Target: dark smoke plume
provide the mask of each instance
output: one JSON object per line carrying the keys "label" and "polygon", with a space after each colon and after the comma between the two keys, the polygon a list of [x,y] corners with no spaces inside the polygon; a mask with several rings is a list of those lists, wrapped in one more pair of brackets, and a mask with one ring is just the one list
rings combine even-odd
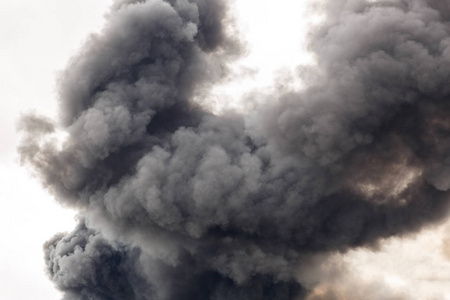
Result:
{"label": "dark smoke plume", "polygon": [[197,93],[225,77],[227,61],[239,53],[239,44],[227,34],[227,7],[223,0],[121,0],[113,5],[102,33],[91,37],[79,55],[73,58],[60,80],[60,104],[62,123],[69,139],[59,148],[46,138],[56,127],[51,121],[33,116],[21,120],[26,136],[19,150],[23,161],[29,164],[45,185],[62,204],[79,208],[81,223],[72,233],[55,237],[45,245],[48,274],[67,299],[156,299],[161,300],[206,299],[303,299],[309,292],[295,276],[301,261],[312,254],[346,250],[354,247],[375,246],[380,239],[417,231],[446,217],[449,205],[450,171],[450,84],[450,9],[447,1],[401,0],[381,1],[335,0],[322,3],[325,21],[310,32],[310,50],[316,55],[318,64],[301,74],[308,87],[303,92],[272,95],[272,101],[245,115],[229,113],[218,116],[208,112],[192,100]]}

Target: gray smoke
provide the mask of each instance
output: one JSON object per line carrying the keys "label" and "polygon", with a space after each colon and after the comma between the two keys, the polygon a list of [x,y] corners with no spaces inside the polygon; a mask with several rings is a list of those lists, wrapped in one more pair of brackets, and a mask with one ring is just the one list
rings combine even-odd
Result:
{"label": "gray smoke", "polygon": [[107,19],[107,25],[99,35],[93,35],[63,73],[59,85],[61,120],[69,139],[60,148],[46,138],[56,127],[52,121],[33,116],[23,119],[20,127],[27,133],[19,150],[23,162],[27,163],[62,204],[79,208],[81,223],[71,234],[56,236],[45,245],[48,274],[67,299],[178,299],[303,299],[309,291],[295,276],[300,262],[315,253],[328,253],[363,246],[376,246],[380,239],[417,231],[446,217],[449,205],[450,169],[449,77],[450,73],[450,10],[447,1],[385,1],[341,0],[325,1],[321,8],[326,15],[325,22],[310,32],[310,50],[317,55],[318,66],[303,70],[301,75],[308,86],[304,91],[272,95],[272,101],[245,115],[234,113],[213,115],[192,101],[195,95],[227,76],[226,64],[240,52],[239,43],[227,34],[227,6],[223,0],[115,1]]}

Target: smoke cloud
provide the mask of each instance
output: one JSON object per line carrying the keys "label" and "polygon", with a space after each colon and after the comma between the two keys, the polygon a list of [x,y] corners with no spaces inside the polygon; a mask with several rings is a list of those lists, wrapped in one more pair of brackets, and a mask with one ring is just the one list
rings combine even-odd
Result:
{"label": "smoke cloud", "polygon": [[303,70],[301,76],[307,87],[301,92],[282,91],[251,112],[214,115],[193,101],[198,94],[227,76],[227,65],[241,50],[238,41],[226,31],[230,18],[225,0],[122,0],[114,3],[107,17],[107,23],[101,34],[93,35],[61,76],[59,86],[61,125],[69,136],[60,148],[48,138],[57,126],[50,120],[29,115],[20,122],[25,136],[19,151],[22,159],[62,204],[77,208],[80,213],[80,224],[72,233],[56,236],[45,244],[45,256],[49,276],[64,295],[64,299],[158,299],[162,300],[203,299],[341,299],[334,291],[325,291],[330,297],[317,295],[297,276],[299,267],[312,254],[344,251],[356,247],[375,247],[381,239],[413,232],[444,219],[448,214],[450,181],[449,77],[450,73],[450,10],[446,1],[402,0],[383,1],[335,0],[321,3],[326,20],[310,32],[310,50],[316,55],[317,65]]}

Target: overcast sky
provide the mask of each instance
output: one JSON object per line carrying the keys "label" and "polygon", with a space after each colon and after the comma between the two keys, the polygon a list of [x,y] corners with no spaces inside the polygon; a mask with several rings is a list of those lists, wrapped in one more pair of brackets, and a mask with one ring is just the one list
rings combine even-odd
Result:
{"label": "overcast sky", "polygon": [[[58,231],[72,230],[74,223],[74,212],[60,207],[17,161],[16,148],[19,138],[15,129],[19,114],[34,111],[55,118],[57,104],[54,89],[58,71],[63,69],[68,60],[80,47],[90,32],[99,31],[103,22],[103,16],[111,2],[110,0],[20,0],[3,2],[0,11],[0,33],[3,38],[0,47],[0,138],[0,181],[2,185],[0,189],[1,208],[0,213],[1,258],[0,271],[0,299],[10,300],[35,299],[57,300],[61,297],[45,275],[42,244]],[[304,13],[304,7],[295,0],[259,1],[261,10],[255,11],[250,9],[251,0],[238,0],[237,10],[240,24],[246,34],[252,55],[235,66],[236,71],[252,69],[256,72],[254,76],[245,80],[216,87],[209,96],[210,106],[219,110],[228,105],[242,109],[243,105],[235,100],[257,86],[268,89],[275,88],[272,84],[273,78],[288,75],[295,71],[294,66],[312,61],[302,48],[305,20],[294,16]],[[394,289],[407,290],[415,289],[429,299],[450,299],[450,246],[444,247],[449,240],[449,224],[443,224],[406,239],[391,239],[382,246],[379,252],[357,250],[344,255],[344,260],[348,265],[350,276],[366,275],[368,285],[383,282]],[[223,103],[218,102],[219,94],[222,99],[234,100]],[[291,33],[285,28],[293,28]]]}
{"label": "overcast sky", "polygon": [[36,181],[31,178],[26,170],[18,166],[16,148],[19,137],[15,130],[19,114],[33,111],[54,117],[56,110],[56,98],[54,90],[58,70],[62,69],[71,55],[78,49],[89,32],[98,30],[103,21],[102,17],[111,0],[78,0],[74,1],[62,0],[55,1],[45,0],[20,0],[18,1],[3,1],[0,10],[0,33],[3,38],[0,44],[0,138],[0,177],[1,181],[0,196],[1,201],[0,222],[1,249],[0,254],[0,299],[43,299],[54,300],[62,298],[45,275],[42,244],[58,231],[72,230],[75,223],[73,219],[74,213],[58,206]]}

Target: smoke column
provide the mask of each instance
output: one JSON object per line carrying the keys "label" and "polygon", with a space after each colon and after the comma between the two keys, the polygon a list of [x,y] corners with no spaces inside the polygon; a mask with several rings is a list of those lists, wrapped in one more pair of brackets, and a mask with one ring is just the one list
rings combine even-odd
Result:
{"label": "smoke column", "polygon": [[229,299],[305,299],[310,292],[295,275],[303,261],[312,255],[344,251],[356,247],[374,247],[380,239],[417,231],[446,217],[449,205],[450,171],[450,109],[448,80],[450,73],[450,8],[447,1],[401,0],[382,1],[336,0],[320,3],[326,20],[310,32],[310,49],[316,56],[318,65],[303,70],[301,75],[307,86],[302,92],[280,92],[252,112],[214,115],[192,101],[198,94],[226,77],[226,64],[240,53],[239,42],[225,31],[228,19],[226,2],[219,0],[123,0],[114,2],[101,35],[93,35],[61,76],[59,87],[61,125],[69,136],[60,148],[49,137],[58,128],[52,120],[28,115],[19,125],[26,135],[19,149],[22,159],[62,204],[79,209],[81,223],[69,234],[57,235],[45,244],[45,258],[49,276],[64,295],[64,299],[134,299],[138,300]]}

